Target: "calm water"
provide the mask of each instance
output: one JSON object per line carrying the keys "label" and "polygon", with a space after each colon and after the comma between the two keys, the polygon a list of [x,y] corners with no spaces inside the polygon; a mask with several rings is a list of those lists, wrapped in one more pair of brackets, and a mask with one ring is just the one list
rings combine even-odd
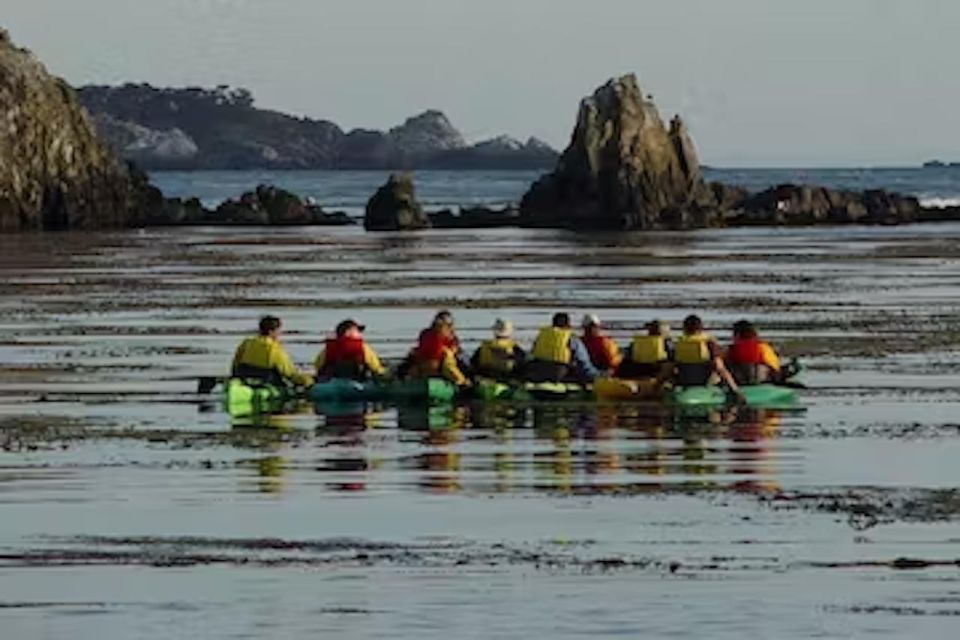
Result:
{"label": "calm water", "polygon": [[[315,199],[329,209],[339,209],[360,215],[367,200],[386,179],[388,172],[368,171],[332,172],[324,171],[277,172],[160,172],[152,175],[153,181],[169,195],[184,197],[197,196],[210,206],[230,197],[235,197],[261,183],[274,184]],[[960,166],[934,169],[905,168],[859,169],[713,169],[706,171],[706,178],[759,190],[782,183],[815,184],[838,189],[860,190],[881,188],[917,196],[928,206],[960,205]],[[421,171],[415,175],[421,201],[429,207],[436,208],[478,204],[499,205],[518,201],[540,172],[514,171],[488,172]]]}
{"label": "calm water", "polygon": [[[3,638],[298,638],[311,636],[416,638],[581,637],[772,638],[955,637],[960,611],[960,555],[960,436],[956,379],[960,264],[960,225],[873,229],[736,230],[578,237],[564,232],[504,230],[368,235],[356,229],[196,229],[0,238],[0,618]],[[369,324],[368,337],[386,358],[398,358],[438,307],[453,307],[465,342],[474,346],[497,314],[511,316],[525,342],[555,309],[599,313],[622,340],[654,316],[677,321],[696,309],[720,335],[739,316],[753,317],[788,354],[805,356],[809,386],[798,412],[728,411],[690,418],[653,406],[465,406],[431,411],[391,406],[312,406],[256,424],[230,421],[214,399],[195,395],[196,375],[222,373],[235,345],[265,311],[286,319],[288,349],[300,364],[311,361],[328,329],[348,314]],[[189,188],[213,199],[242,186],[204,174]],[[448,177],[423,182],[437,203],[467,188]],[[508,198],[509,175],[497,188],[470,190],[478,200]],[[901,557],[933,563],[910,569],[893,568]],[[382,175],[342,176],[377,183]],[[359,186],[339,203],[357,202]]]}

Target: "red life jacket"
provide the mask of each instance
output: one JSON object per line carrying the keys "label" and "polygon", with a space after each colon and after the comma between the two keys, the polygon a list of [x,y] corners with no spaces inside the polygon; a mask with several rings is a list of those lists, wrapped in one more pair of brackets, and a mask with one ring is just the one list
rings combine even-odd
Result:
{"label": "red life jacket", "polygon": [[438,332],[432,328],[428,328],[421,332],[414,354],[415,358],[420,361],[430,362],[439,361],[442,359],[445,349],[451,349],[456,351],[458,347],[458,341],[454,338],[445,338]]}
{"label": "red life jacket", "polygon": [[763,354],[761,348],[762,342],[756,338],[750,339],[736,339],[730,347],[727,356],[728,361],[732,364],[759,365],[764,364]]}
{"label": "red life jacket", "polygon": [[364,341],[359,338],[344,336],[326,340],[326,347],[324,363],[324,369],[329,368],[335,365],[345,363],[351,363],[363,365],[365,361],[364,345]]}
{"label": "red life jacket", "polygon": [[614,367],[614,363],[610,361],[610,353],[606,346],[609,339],[605,336],[601,335],[590,335],[581,338],[588,352],[590,358],[594,366],[602,370],[610,369]]}

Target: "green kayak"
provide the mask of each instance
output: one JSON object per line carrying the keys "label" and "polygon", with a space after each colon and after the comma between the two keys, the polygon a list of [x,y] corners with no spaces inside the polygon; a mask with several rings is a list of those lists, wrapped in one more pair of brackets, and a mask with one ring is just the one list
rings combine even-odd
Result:
{"label": "green kayak", "polygon": [[393,401],[407,403],[437,404],[451,402],[457,396],[457,387],[446,380],[432,378],[413,380],[380,382],[376,381],[360,382],[347,379],[333,379],[319,382],[310,389],[307,397],[314,403],[369,401]]}
{"label": "green kayak", "polygon": [[277,412],[287,403],[297,398],[297,394],[290,388],[269,384],[259,384],[253,385],[241,379],[233,378],[226,383],[224,402],[226,411],[233,417],[256,415]]}
{"label": "green kayak", "polygon": [[[686,408],[707,407],[717,407],[731,404],[735,401],[727,392],[725,388],[714,386],[696,386],[675,389],[667,395],[671,403],[677,406]],[[741,386],[741,391],[748,406],[767,408],[791,408],[796,402],[796,392],[792,389],[771,384]]]}

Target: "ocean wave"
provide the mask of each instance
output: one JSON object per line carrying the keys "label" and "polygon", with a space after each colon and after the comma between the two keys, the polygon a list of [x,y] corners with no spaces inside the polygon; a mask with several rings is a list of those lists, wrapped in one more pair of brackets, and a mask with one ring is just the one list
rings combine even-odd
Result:
{"label": "ocean wave", "polygon": [[956,197],[921,197],[920,200],[921,205],[928,208],[941,208],[960,207],[960,196]]}

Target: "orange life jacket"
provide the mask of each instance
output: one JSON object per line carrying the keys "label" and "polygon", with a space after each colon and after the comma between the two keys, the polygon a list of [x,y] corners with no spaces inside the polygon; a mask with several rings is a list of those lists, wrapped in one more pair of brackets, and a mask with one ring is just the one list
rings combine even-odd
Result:
{"label": "orange life jacket", "polygon": [[614,368],[617,364],[611,361],[611,351],[607,346],[609,338],[602,335],[588,335],[581,338],[588,352],[590,358],[594,366],[601,370],[606,370]]}
{"label": "orange life jacket", "polygon": [[730,347],[727,354],[727,358],[730,363],[736,364],[760,365],[765,364],[762,348],[762,342],[755,337],[750,339],[736,339]]}
{"label": "orange life jacket", "polygon": [[322,370],[318,373],[323,376],[341,376],[348,374],[347,378],[363,370],[365,363],[365,357],[364,342],[362,338],[358,338],[346,336],[341,336],[325,340],[325,355]]}

